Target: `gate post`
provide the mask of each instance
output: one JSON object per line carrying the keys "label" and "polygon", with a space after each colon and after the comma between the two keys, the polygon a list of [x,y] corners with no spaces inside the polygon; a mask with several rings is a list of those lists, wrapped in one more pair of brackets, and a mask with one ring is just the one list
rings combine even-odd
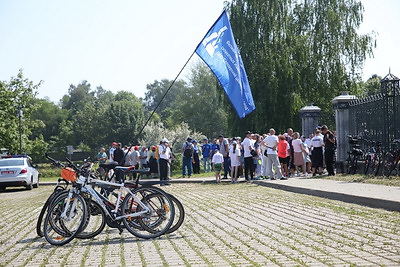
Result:
{"label": "gate post", "polygon": [[347,158],[347,153],[349,150],[348,136],[350,133],[350,122],[351,122],[349,106],[350,102],[358,98],[353,95],[349,95],[348,92],[344,92],[339,96],[335,97],[332,101],[334,112],[335,110],[336,130],[337,148],[336,161],[337,169],[340,169],[343,174],[344,170],[344,163]]}
{"label": "gate post", "polygon": [[304,135],[307,139],[310,133],[314,133],[315,129],[318,125],[320,114],[321,108],[315,106],[311,103],[299,110],[302,123],[302,135]]}

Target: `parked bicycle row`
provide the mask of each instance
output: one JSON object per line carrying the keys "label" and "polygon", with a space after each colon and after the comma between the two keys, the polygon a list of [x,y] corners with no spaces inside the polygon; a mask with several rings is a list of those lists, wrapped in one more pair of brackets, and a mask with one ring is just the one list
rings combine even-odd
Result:
{"label": "parked bicycle row", "polygon": [[37,223],[37,234],[47,240],[52,245],[64,245],[76,238],[85,239],[92,238],[101,233],[107,224],[109,227],[119,229],[120,233],[125,229],[135,236],[143,239],[155,238],[165,234],[169,234],[175,231],[182,225],[185,215],[184,207],[177,198],[152,184],[140,182],[139,176],[133,181],[127,181],[125,177],[138,171],[134,167],[108,166],[115,173],[115,179],[101,180],[92,169],[93,161],[86,161],[83,165],[78,167],[69,160],[64,164],[46,155],[53,165],[61,168],[61,176],[56,187],[45,203],[40,213]]}
{"label": "parked bicycle row", "polygon": [[349,136],[350,151],[348,151],[348,156],[346,164],[346,170],[348,174],[354,174],[360,171],[367,175],[372,175],[377,176],[382,175],[386,177],[393,176],[400,176],[400,167],[399,163],[400,159],[400,150],[399,146],[400,140],[392,140],[390,143],[390,149],[387,151],[383,151],[382,142],[371,140],[357,136]]}

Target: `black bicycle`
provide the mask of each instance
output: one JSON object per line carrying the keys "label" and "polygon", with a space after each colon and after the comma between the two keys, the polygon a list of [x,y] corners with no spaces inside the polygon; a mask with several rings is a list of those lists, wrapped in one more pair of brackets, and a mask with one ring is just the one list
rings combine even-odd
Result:
{"label": "black bicycle", "polygon": [[383,166],[383,170],[382,172],[383,176],[388,177],[392,175],[398,176],[400,174],[398,169],[400,158],[400,149],[397,149],[397,147],[400,142],[400,140],[393,140],[391,143],[391,150],[385,153],[382,166]]}
{"label": "black bicycle", "polygon": [[377,176],[379,172],[380,169],[383,156],[382,151],[382,142],[378,141],[375,141],[365,140],[370,146],[369,150],[365,156],[364,169],[364,174],[368,175],[369,174]]}
{"label": "black bicycle", "polygon": [[349,143],[351,146],[350,152],[349,150],[348,155],[346,166],[346,170],[347,174],[353,174],[357,173],[358,166],[358,162],[362,159],[364,153],[363,152],[360,148],[359,142],[360,138],[357,136],[348,136],[349,138]]}

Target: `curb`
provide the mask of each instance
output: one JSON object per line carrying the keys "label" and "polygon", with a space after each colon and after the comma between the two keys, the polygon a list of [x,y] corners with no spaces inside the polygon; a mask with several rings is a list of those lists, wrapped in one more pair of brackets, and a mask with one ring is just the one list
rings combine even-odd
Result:
{"label": "curb", "polygon": [[[286,191],[295,193],[315,196],[339,201],[356,204],[362,205],[374,208],[379,208],[384,209],[390,211],[395,211],[400,212],[400,202],[391,200],[378,199],[378,198],[360,196],[343,193],[328,191],[307,188],[296,186],[285,185],[285,184],[270,183],[263,181],[258,181],[256,180],[251,182],[257,185]],[[212,184],[216,183],[214,179],[197,179],[199,178],[190,180],[186,179],[176,179],[170,180],[167,182],[176,184],[183,183],[189,183]],[[45,182],[40,184],[40,186],[53,186],[57,185],[57,182]]]}
{"label": "curb", "polygon": [[390,211],[400,211],[400,202],[396,201],[379,199],[347,194],[343,193],[305,188],[273,183],[268,183],[260,181],[254,181],[253,183],[258,185],[286,191],[291,192],[315,196],[344,202],[362,205],[374,208],[381,208]]}

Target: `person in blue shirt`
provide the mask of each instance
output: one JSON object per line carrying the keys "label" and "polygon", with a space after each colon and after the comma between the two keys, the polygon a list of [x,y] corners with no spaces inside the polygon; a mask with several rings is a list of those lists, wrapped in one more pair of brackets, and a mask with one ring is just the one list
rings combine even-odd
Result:
{"label": "person in blue shirt", "polygon": [[202,153],[203,159],[202,157],[203,164],[203,168],[205,172],[210,172],[211,170],[211,156],[212,148],[211,144],[208,143],[208,139],[206,138],[202,141],[204,141],[204,143],[201,148],[202,149]]}
{"label": "person in blue shirt", "polygon": [[214,137],[213,142],[211,145],[211,152],[210,159],[212,159],[213,155],[214,155],[216,150],[220,151],[218,150],[220,150],[219,142],[218,144],[216,137],[215,139]]}

